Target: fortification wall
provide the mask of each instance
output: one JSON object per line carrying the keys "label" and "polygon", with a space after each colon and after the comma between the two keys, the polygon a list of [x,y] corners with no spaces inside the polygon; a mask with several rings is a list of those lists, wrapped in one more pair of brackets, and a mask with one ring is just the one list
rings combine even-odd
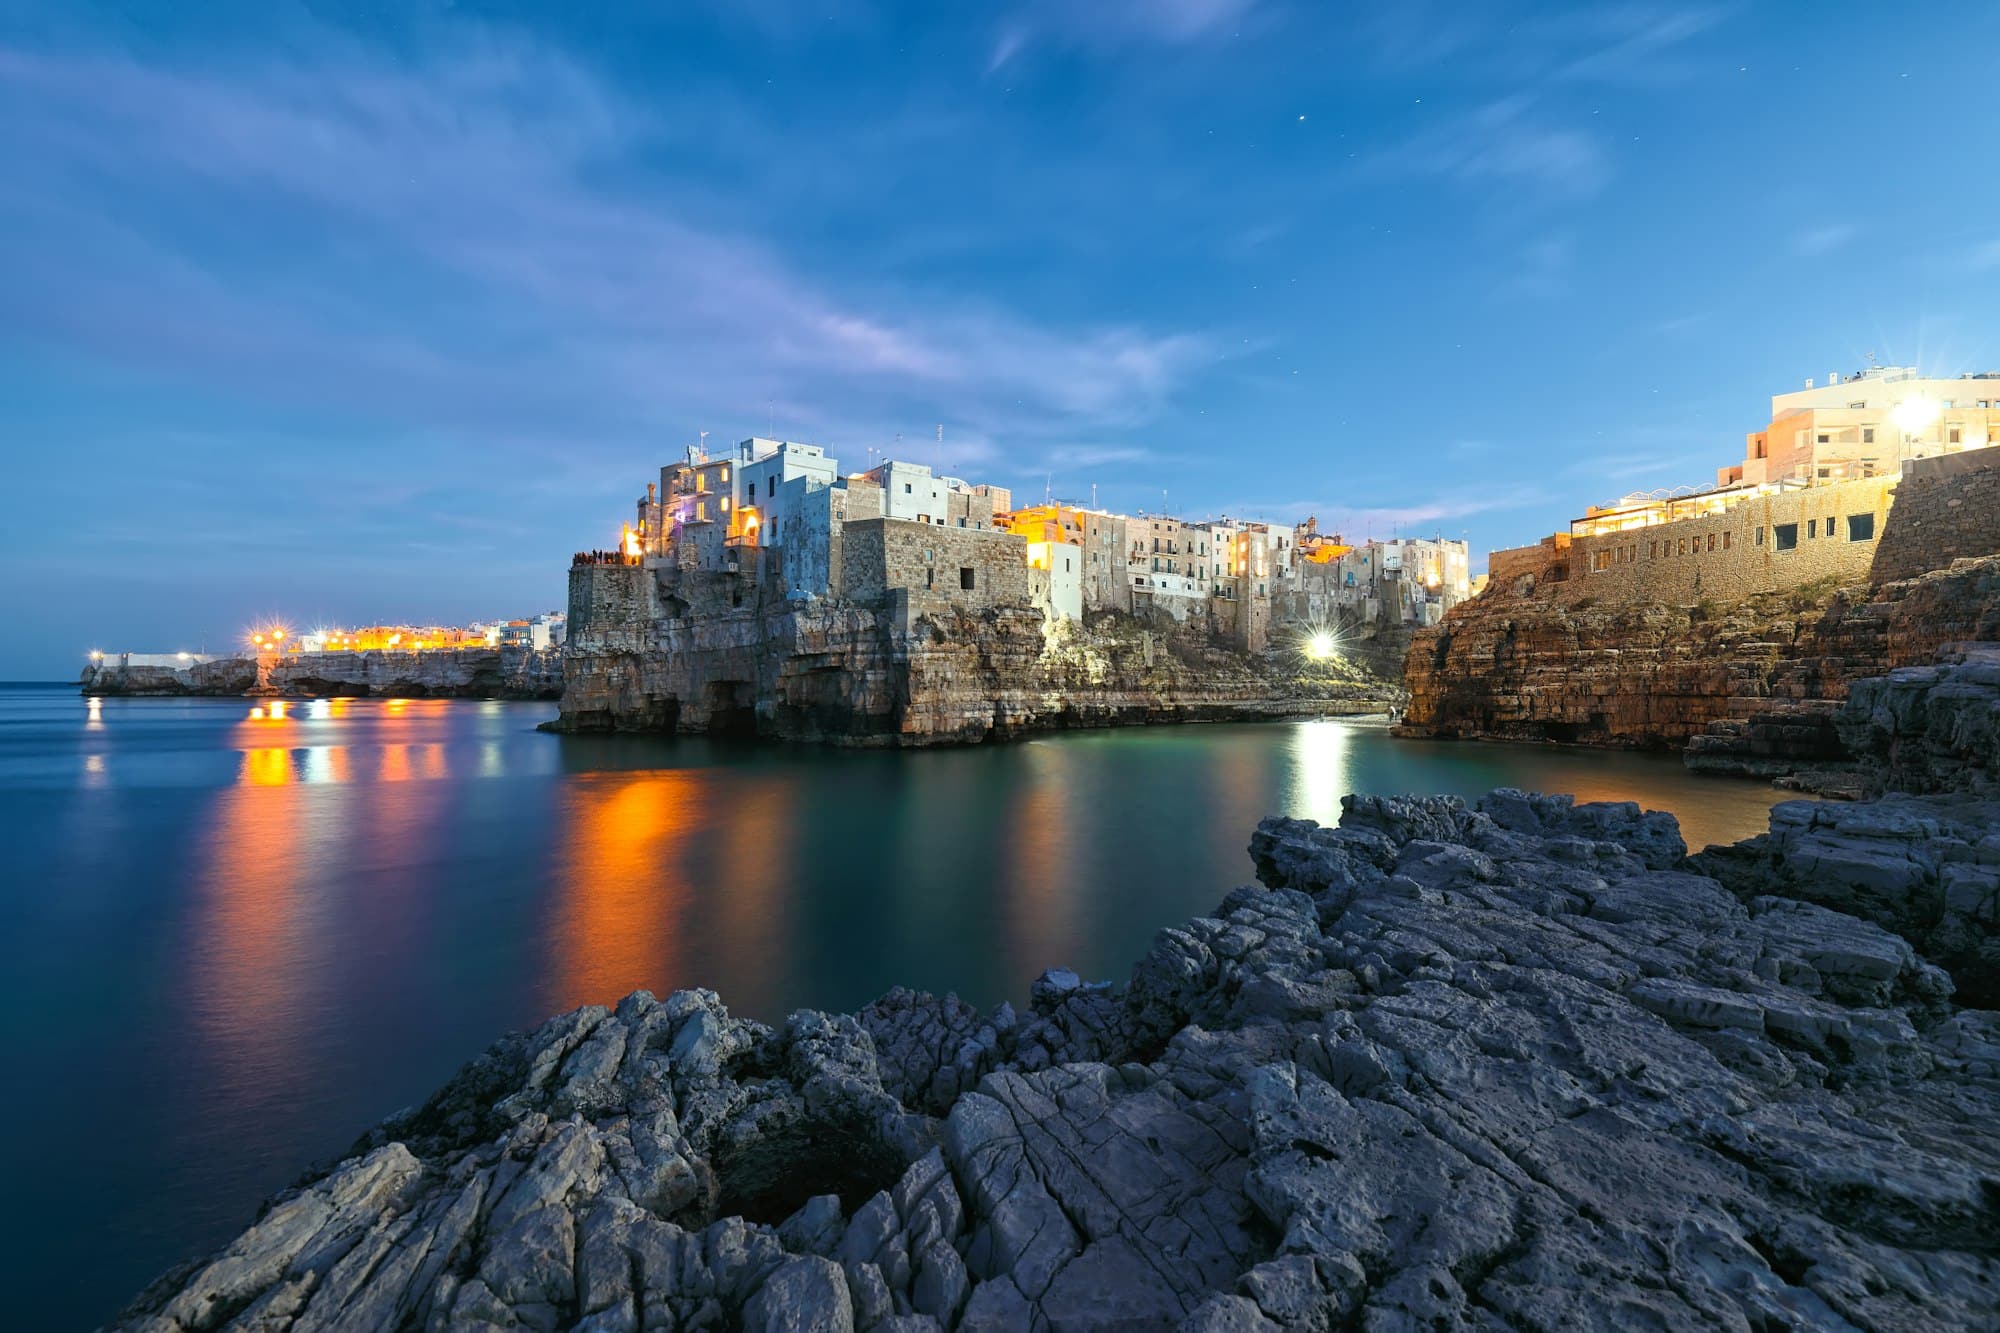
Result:
{"label": "fortification wall", "polygon": [[636,564],[573,564],[569,576],[568,603],[568,635],[572,641],[582,637],[629,634],[636,628],[648,624],[659,612],[654,593],[654,571]]}
{"label": "fortification wall", "polygon": [[1683,605],[1707,601],[1730,601],[1830,580],[1868,581],[1897,481],[1894,477],[1877,477],[1750,498],[1723,513],[1598,536],[1574,536],[1568,552],[1569,576],[1559,592],[1564,598],[1630,602],[1654,600]]}
{"label": "fortification wall", "polygon": [[844,525],[842,548],[842,584],[846,597],[865,604],[879,604],[891,588],[909,589],[915,609],[924,610],[929,602],[972,610],[1031,603],[1024,539],[1012,533],[951,527],[899,519],[875,518],[849,521]]}
{"label": "fortification wall", "polygon": [[1910,462],[1896,491],[1895,517],[1877,546],[1870,572],[1871,582],[1880,584],[1908,578],[1948,566],[1952,560],[2000,553],[2000,446]]}

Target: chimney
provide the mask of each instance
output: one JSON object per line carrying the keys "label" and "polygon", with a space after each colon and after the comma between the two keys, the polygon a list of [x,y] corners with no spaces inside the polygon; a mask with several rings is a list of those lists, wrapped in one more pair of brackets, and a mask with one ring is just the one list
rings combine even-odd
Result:
{"label": "chimney", "polygon": [[647,485],[647,503],[650,505],[656,502],[656,489],[657,483],[649,482]]}

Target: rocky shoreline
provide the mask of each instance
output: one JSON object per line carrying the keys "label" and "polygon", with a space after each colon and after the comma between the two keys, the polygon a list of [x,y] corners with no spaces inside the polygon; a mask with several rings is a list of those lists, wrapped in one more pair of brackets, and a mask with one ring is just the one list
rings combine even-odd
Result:
{"label": "rocky shoreline", "polygon": [[166,1275],[119,1317],[117,1328],[974,1329],[1443,1327],[1972,1327],[1991,1321],[2000,1268],[2000,1014],[1974,1007],[2000,999],[2000,806],[1967,791],[1960,764],[1953,794],[1900,795],[1864,805],[1780,804],[1767,837],[1690,858],[1670,815],[1501,790],[1481,799],[1348,797],[1339,828],[1266,819],[1249,845],[1259,884],[1229,892],[1212,915],[1167,928],[1120,986],[1046,972],[1023,1010],[896,990],[853,1015],[800,1011],[775,1028],[735,1016],[708,990],[580,1009],[498,1043],[427,1102],[365,1134],[346,1160],[275,1199],[225,1250]]}

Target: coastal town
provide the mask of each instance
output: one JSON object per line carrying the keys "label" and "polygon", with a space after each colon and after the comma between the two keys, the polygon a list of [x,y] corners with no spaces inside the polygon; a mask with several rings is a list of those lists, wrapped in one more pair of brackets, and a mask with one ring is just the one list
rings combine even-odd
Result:
{"label": "coastal town", "polygon": [[[1007,487],[891,457],[849,472],[824,445],[752,436],[721,452],[689,447],[648,482],[613,543],[573,555],[566,609],[470,626],[252,627],[238,653],[93,654],[83,682],[89,692],[407,692],[564,698],[561,729],[721,729],[835,740],[966,741],[1054,726],[1295,714],[1302,709],[1399,712],[1412,733],[1680,747],[1709,726],[1790,700],[1825,710],[1818,685],[1744,680],[1666,712],[1677,691],[1657,679],[1620,686],[1654,695],[1642,724],[1620,724],[1620,704],[1591,703],[1590,673],[1563,669],[1576,704],[1564,712],[1506,662],[1466,660],[1481,625],[1531,609],[1600,617],[1619,606],[1713,607],[1905,578],[1996,548],[1985,510],[1959,495],[1989,474],[2000,429],[2000,371],[1936,377],[1908,366],[1871,366],[1780,393],[1711,482],[1647,490],[1586,506],[1564,531],[1490,553],[1477,574],[1466,542],[1437,534],[1345,537],[1309,517],[1295,523],[1111,509],[1052,497],[1021,504]],[[1898,495],[1942,495],[1911,511],[1898,520]]]}

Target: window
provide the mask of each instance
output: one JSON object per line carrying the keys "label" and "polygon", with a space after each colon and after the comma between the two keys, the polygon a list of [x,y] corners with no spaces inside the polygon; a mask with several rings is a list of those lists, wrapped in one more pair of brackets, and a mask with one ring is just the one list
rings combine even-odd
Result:
{"label": "window", "polygon": [[1722,548],[1726,551],[1732,548],[1733,542],[1733,532],[1726,530],[1722,533]]}
{"label": "window", "polygon": [[1872,427],[1862,427],[1862,443],[1875,443],[1875,429]]}
{"label": "window", "polygon": [[1593,573],[1606,571],[1610,568],[1612,561],[1612,552],[1605,550],[1592,551],[1590,568]]}
{"label": "window", "polygon": [[1817,537],[1818,533],[1818,523],[1816,519],[1810,519],[1808,523],[1807,535],[1809,539]]}
{"label": "window", "polygon": [[934,586],[934,569],[929,568],[925,569],[926,587],[928,590]]}
{"label": "window", "polygon": [[904,488],[905,493],[909,494],[913,493],[912,484],[906,482]]}
{"label": "window", "polygon": [[1707,549],[1710,553],[1716,550],[1717,542],[1717,535],[1711,532],[1707,537]]}
{"label": "window", "polygon": [[1848,533],[1848,541],[1863,542],[1874,540],[1875,515],[1871,513],[1849,515],[1847,519]]}
{"label": "window", "polygon": [[1658,559],[1658,550],[1659,542],[1656,540],[1649,543],[1649,559]]}
{"label": "window", "polygon": [[1817,477],[1824,480],[1830,476],[1830,468],[1826,467],[1819,467],[1817,470]]}
{"label": "window", "polygon": [[1949,432],[1949,442],[1954,444],[1961,443],[1961,430],[1958,428],[1952,428]]}
{"label": "window", "polygon": [[767,479],[767,498],[774,497],[777,477],[773,475]]}
{"label": "window", "polygon": [[1764,527],[1760,525],[1755,528],[1755,544],[1759,546],[1764,545],[1765,539],[1765,531]]}
{"label": "window", "polygon": [[1826,444],[1830,443],[1830,435],[1825,433],[1821,433],[1817,435],[1817,444]]}
{"label": "window", "polygon": [[1678,540],[1678,545],[1677,554],[1684,556],[1687,554],[1687,541],[1684,537]]}
{"label": "window", "polygon": [[1798,526],[1795,522],[1788,524],[1778,524],[1773,527],[1775,550],[1782,551],[1794,549],[1798,546]]}

